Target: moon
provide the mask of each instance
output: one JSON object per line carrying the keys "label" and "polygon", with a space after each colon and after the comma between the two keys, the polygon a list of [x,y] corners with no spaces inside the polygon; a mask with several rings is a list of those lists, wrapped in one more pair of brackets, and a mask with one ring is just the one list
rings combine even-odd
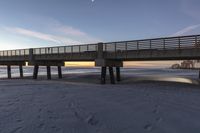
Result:
{"label": "moon", "polygon": [[93,2],[96,0],[91,0]]}

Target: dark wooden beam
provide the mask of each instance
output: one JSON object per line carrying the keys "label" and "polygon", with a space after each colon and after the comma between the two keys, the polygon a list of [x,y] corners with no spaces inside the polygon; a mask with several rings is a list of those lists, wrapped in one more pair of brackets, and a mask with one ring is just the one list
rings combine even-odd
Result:
{"label": "dark wooden beam", "polygon": [[118,82],[120,82],[121,81],[120,68],[121,67],[116,67],[116,77]]}
{"label": "dark wooden beam", "polygon": [[58,78],[61,79],[62,79],[62,67],[60,66],[58,66]]}
{"label": "dark wooden beam", "polygon": [[21,65],[19,66],[20,78],[23,78],[23,66]]}
{"label": "dark wooden beam", "polygon": [[47,66],[47,79],[50,80],[51,78],[51,66]]}
{"label": "dark wooden beam", "polygon": [[8,79],[11,79],[11,66],[9,65],[7,65],[7,71]]}
{"label": "dark wooden beam", "polygon": [[39,66],[37,65],[34,66],[33,79],[37,79],[38,76],[38,72]]}
{"label": "dark wooden beam", "polygon": [[113,69],[113,67],[109,67],[110,79],[111,84],[115,84],[115,79]]}
{"label": "dark wooden beam", "polygon": [[105,84],[106,82],[106,67],[101,67],[101,84]]}

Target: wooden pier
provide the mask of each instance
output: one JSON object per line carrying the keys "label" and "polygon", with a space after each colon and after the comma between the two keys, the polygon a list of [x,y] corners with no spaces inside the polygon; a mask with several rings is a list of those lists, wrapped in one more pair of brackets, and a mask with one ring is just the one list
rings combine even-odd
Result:
{"label": "wooden pier", "polygon": [[94,61],[96,67],[101,67],[101,83],[104,84],[106,83],[107,68],[109,71],[110,81],[113,85],[117,80],[117,82],[121,81],[120,71],[120,67],[123,67],[123,61],[152,61],[175,60],[200,60],[200,35],[193,35],[189,36],[183,36],[173,37],[159,38],[139,40],[127,41],[110,42],[106,43],[90,44],[80,45],[62,46],[56,47],[34,48],[26,49],[8,50],[0,51],[0,65],[7,65],[7,70],[8,78],[11,78],[11,65],[19,66],[20,76],[23,79],[23,66],[27,63],[34,66],[33,79],[37,79],[38,75],[38,71],[40,66],[46,66],[47,70],[47,79],[51,80],[51,66],[58,66],[58,78],[62,78],[62,71],[61,66],[64,66],[64,62],[71,61]]}

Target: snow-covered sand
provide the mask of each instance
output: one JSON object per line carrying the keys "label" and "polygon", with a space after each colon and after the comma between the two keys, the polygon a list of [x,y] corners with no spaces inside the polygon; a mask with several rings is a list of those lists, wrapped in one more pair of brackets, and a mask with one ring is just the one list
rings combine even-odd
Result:
{"label": "snow-covered sand", "polygon": [[161,69],[163,70],[148,70],[144,71],[138,70],[131,71],[127,70],[122,70],[122,76],[123,80],[120,84],[114,85],[107,84],[103,85],[98,84],[99,80],[99,73],[81,74],[72,74],[65,75],[65,79],[59,80],[55,79],[51,81],[41,79],[37,80],[25,79],[0,80],[0,133],[143,133],[147,132],[160,133],[186,133],[190,132],[195,133],[200,133],[200,86],[187,82],[189,84],[172,82],[149,81],[151,77],[145,78],[144,75],[154,75],[167,77],[171,74],[172,77],[184,76],[193,79],[197,78],[197,71],[171,70]]}

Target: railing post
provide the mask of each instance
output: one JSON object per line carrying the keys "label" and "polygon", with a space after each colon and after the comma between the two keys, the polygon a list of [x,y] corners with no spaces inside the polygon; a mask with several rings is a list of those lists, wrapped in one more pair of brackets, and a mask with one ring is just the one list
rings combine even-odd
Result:
{"label": "railing post", "polygon": [[66,45],[64,48],[64,53],[66,53]]}
{"label": "railing post", "polygon": [[103,57],[103,43],[98,43],[98,48],[97,57],[98,59],[102,59]]}
{"label": "railing post", "polygon": [[39,50],[39,54],[41,55],[41,47]]}
{"label": "railing post", "polygon": [[180,43],[180,36],[178,39],[179,46],[179,50],[181,47],[181,43],[180,45],[181,41]]}
{"label": "railing post", "polygon": [[150,50],[152,47],[152,41],[150,39]]}
{"label": "railing post", "polygon": [[195,47],[198,47],[197,36],[195,36]]}
{"label": "railing post", "polygon": [[125,46],[126,57],[127,59],[127,43],[126,41]]}
{"label": "railing post", "polygon": [[137,41],[137,50],[139,50],[139,41]]}
{"label": "railing post", "polygon": [[32,62],[34,61],[34,53],[32,48],[30,49],[29,50],[29,61]]}
{"label": "railing post", "polygon": [[115,46],[114,50],[115,48],[115,58],[117,55],[117,46],[116,45],[118,44],[114,43],[114,48]]}
{"label": "railing post", "polygon": [[71,53],[73,53],[73,46],[71,46]]}
{"label": "railing post", "polygon": [[125,44],[125,49],[127,52],[127,41]]}
{"label": "railing post", "polygon": [[165,44],[166,45],[165,43],[165,39],[163,39],[163,47],[164,51],[166,48]]}

